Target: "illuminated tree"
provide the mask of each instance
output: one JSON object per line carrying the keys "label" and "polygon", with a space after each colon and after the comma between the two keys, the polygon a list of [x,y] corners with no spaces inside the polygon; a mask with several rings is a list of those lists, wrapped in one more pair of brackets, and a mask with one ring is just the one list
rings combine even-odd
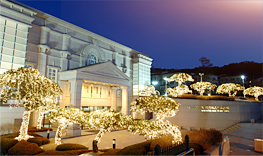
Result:
{"label": "illuminated tree", "polygon": [[44,114],[51,111],[55,111],[60,107],[56,105],[55,106],[56,101],[52,101],[52,99],[48,99],[46,100],[47,106],[41,106],[37,108],[39,109],[37,109],[39,112],[39,117],[38,117],[36,129],[41,129],[42,121]]}
{"label": "illuminated tree", "polygon": [[253,86],[255,87],[251,87],[244,90],[243,93],[245,95],[250,95],[255,97],[255,100],[259,101],[258,97],[261,95],[263,95],[263,87]]}
{"label": "illuminated tree", "polygon": [[63,108],[59,107],[55,110],[54,110],[47,115],[47,117],[52,123],[54,122],[58,122],[59,124],[59,125],[56,132],[55,137],[55,143],[59,145],[60,143],[61,145],[61,138],[63,129],[70,123],[83,124],[85,123],[86,119],[88,114],[86,114],[82,111],[80,109],[74,108]]}
{"label": "illuminated tree", "polygon": [[202,97],[203,96],[203,92],[204,93],[206,89],[213,90],[215,89],[217,85],[213,84],[209,82],[198,82],[189,86],[191,87],[191,88],[198,91]]}
{"label": "illuminated tree", "polygon": [[144,114],[146,112],[154,112],[156,116],[156,122],[161,128],[162,133],[165,134],[169,133],[173,135],[174,139],[173,141],[174,143],[178,143],[182,142],[181,133],[177,126],[172,124],[167,120],[164,119],[167,117],[171,117],[175,116],[178,110],[180,104],[173,100],[173,99],[161,96],[153,95],[152,95],[148,97],[142,97],[138,98],[133,102],[131,104],[130,110],[133,114],[134,118],[136,113]]}
{"label": "illuminated tree", "polygon": [[7,71],[0,75],[1,96],[1,100],[4,104],[11,100],[15,100],[17,105],[22,104],[26,108],[23,115],[22,122],[20,129],[20,134],[16,139],[20,141],[22,140],[26,140],[32,136],[28,136],[28,125],[30,117],[30,113],[34,110],[37,110],[39,107],[47,105],[47,98],[54,102],[56,102],[57,97],[62,94],[62,90],[55,82],[44,76],[40,74],[38,70],[27,67],[23,67],[25,68],[20,68],[16,70],[15,69]]}
{"label": "illuminated tree", "polygon": [[174,97],[180,96],[187,93],[192,93],[191,89],[190,91],[189,88],[189,87],[185,85],[182,85],[178,86],[174,88],[168,88],[164,91],[167,93],[168,93]]}
{"label": "illuminated tree", "polygon": [[245,89],[245,87],[244,87],[239,84],[230,83],[226,83],[221,85],[217,88],[216,92],[219,94],[229,94],[227,95],[232,96],[234,97],[237,93],[237,92]]}
{"label": "illuminated tree", "polygon": [[160,95],[159,91],[155,90],[155,87],[152,85],[147,85],[144,90],[140,90],[139,93],[140,96],[145,96],[156,95]]}
{"label": "illuminated tree", "polygon": [[168,83],[169,82],[175,81],[178,82],[178,86],[182,86],[180,85],[186,81],[194,81],[194,80],[191,75],[190,75],[186,73],[178,73],[180,74],[175,74],[168,79]]}

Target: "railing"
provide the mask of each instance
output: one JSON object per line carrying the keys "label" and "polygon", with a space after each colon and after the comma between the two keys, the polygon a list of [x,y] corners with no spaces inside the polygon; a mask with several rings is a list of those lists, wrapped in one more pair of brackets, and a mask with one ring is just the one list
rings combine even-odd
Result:
{"label": "railing", "polygon": [[195,155],[194,150],[193,148],[189,149],[189,138],[187,134],[185,137],[185,142],[179,145],[172,145],[162,148],[157,144],[154,148],[154,151],[153,152],[149,152],[147,155],[149,156],[154,155],[181,155],[179,156],[188,155]]}

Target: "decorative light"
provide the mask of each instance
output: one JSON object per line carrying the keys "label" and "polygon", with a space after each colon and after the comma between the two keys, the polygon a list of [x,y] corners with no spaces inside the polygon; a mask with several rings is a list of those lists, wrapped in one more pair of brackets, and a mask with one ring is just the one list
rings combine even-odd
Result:
{"label": "decorative light", "polygon": [[215,89],[217,85],[213,84],[209,82],[198,82],[189,86],[191,87],[191,88],[198,91],[202,97],[203,96],[203,92],[204,93],[206,89],[213,90]]}
{"label": "decorative light", "polygon": [[168,83],[169,82],[175,81],[178,82],[178,86],[181,86],[183,82],[184,83],[186,81],[194,81],[194,80],[191,75],[190,75],[186,73],[178,73],[180,74],[175,74],[168,79]]}
{"label": "decorative light", "polygon": [[179,86],[178,86],[174,88],[167,88],[165,91],[165,92],[170,94],[171,96],[175,97],[180,96],[187,93],[192,93],[191,89],[190,91],[189,88],[189,87],[185,85],[181,85]]}
{"label": "decorative light", "polygon": [[27,134],[28,134],[27,130],[30,116],[30,112],[36,110],[42,106],[46,106],[48,103],[55,102],[57,97],[62,94],[62,91],[58,84],[46,77],[40,74],[38,70],[28,67],[21,67],[23,68],[9,70],[0,75],[0,84],[1,88],[0,97],[2,103],[6,103],[10,100],[14,100],[18,103],[15,104],[19,107],[21,103],[25,107],[25,111],[23,115],[23,119],[20,130],[20,135],[16,138],[19,140],[26,140],[29,138]]}
{"label": "decorative light", "polygon": [[226,83],[221,85],[217,88],[216,93],[221,94],[229,94],[227,95],[232,96],[234,97],[237,93],[237,92],[245,89],[245,87],[240,85],[241,84],[228,83]]}
{"label": "decorative light", "polygon": [[255,97],[255,100],[259,101],[258,97],[261,95],[263,95],[263,87],[253,86],[255,87],[251,87],[244,90],[243,93],[245,95],[250,95]]}
{"label": "decorative light", "polygon": [[157,85],[158,83],[158,81],[152,81],[153,86],[154,85]]}
{"label": "decorative light", "polygon": [[157,90],[155,90],[155,87],[151,85],[147,85],[144,90],[140,90],[139,93],[140,96],[145,96],[156,95],[160,95],[160,92]]}
{"label": "decorative light", "polygon": [[172,124],[167,120],[164,119],[167,117],[171,117],[175,116],[180,104],[173,100],[173,99],[161,96],[153,95],[152,95],[148,97],[142,97],[138,98],[133,102],[131,104],[130,111],[133,112],[133,116],[136,113],[144,114],[146,112],[154,112],[156,116],[156,124],[160,126],[160,128],[162,129],[153,131],[146,133],[152,137],[157,137],[161,135],[159,134],[165,134],[169,133],[173,135],[174,139],[173,138],[173,143],[178,143],[182,142],[181,133],[176,125]]}

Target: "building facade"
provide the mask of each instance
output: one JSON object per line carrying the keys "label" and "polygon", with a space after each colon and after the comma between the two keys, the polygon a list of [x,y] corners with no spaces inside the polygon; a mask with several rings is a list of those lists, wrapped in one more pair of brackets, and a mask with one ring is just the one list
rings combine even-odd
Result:
{"label": "building facade", "polygon": [[151,79],[150,74],[152,59],[148,56],[136,51],[131,48],[118,43],[50,15],[20,3],[14,1],[0,0],[1,4],[0,20],[0,35],[1,39],[0,62],[0,74],[8,70],[26,66],[38,69],[40,73],[59,84],[63,91],[63,95],[59,102],[60,106],[65,107],[69,107],[73,106],[81,109],[87,112],[98,109],[107,109],[111,108],[122,112],[129,115],[129,102],[137,96],[140,89],[144,89],[144,86],[150,84]]}

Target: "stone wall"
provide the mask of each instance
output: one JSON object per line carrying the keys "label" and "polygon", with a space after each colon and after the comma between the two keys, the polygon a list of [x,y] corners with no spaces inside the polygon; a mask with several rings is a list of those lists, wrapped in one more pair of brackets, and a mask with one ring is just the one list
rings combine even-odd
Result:
{"label": "stone wall", "polygon": [[226,128],[239,122],[250,122],[252,119],[257,120],[262,117],[262,107],[263,103],[256,102],[242,101],[232,101],[212,100],[208,100],[186,99],[176,99],[174,100],[181,104],[178,111],[176,117],[168,118],[172,123],[177,125],[182,128],[191,129],[195,129],[206,128],[204,129],[214,128],[220,130],[222,130]]}

